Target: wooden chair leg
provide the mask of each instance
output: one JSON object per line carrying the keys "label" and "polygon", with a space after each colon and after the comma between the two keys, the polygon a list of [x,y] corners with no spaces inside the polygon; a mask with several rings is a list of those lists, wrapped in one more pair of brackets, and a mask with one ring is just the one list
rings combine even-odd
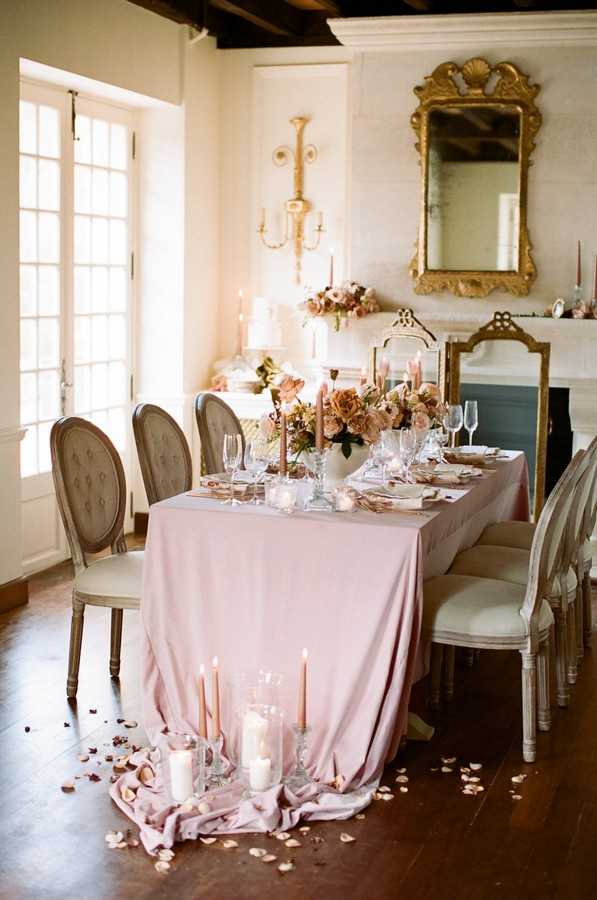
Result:
{"label": "wooden chair leg", "polygon": [[549,665],[550,649],[550,642],[548,637],[540,646],[537,661],[538,705],[538,727],[540,731],[549,731],[551,724],[550,695]]}
{"label": "wooden chair leg", "polygon": [[73,595],[69,653],[67,683],[67,696],[70,700],[76,697],[78,686],[78,676],[80,663],[84,618],[84,610],[85,604]]}
{"label": "wooden chair leg", "polygon": [[444,655],[443,676],[444,680],[443,687],[443,694],[446,701],[452,701],[454,696],[454,681],[455,659],[455,647],[447,644],[444,649]]}
{"label": "wooden chair leg", "polygon": [[583,639],[584,623],[582,585],[579,580],[575,601],[575,628],[576,638],[577,664],[580,669],[582,665],[581,661],[584,655],[584,637]]}
{"label": "wooden chair leg", "polygon": [[591,644],[592,628],[591,584],[590,570],[584,573],[582,584],[583,612],[583,623],[584,643],[588,648]]}
{"label": "wooden chair leg", "polygon": [[576,615],[575,604],[567,605],[566,616],[567,638],[567,677],[569,684],[573,685],[576,683],[578,671],[576,631]]}
{"label": "wooden chair leg", "polygon": [[111,609],[111,631],[110,654],[110,675],[115,678],[119,677],[122,635],[123,609]]}
{"label": "wooden chair leg", "polygon": [[439,709],[440,705],[442,667],[444,651],[443,645],[433,643],[431,649],[431,708],[435,710]]}
{"label": "wooden chair leg", "polygon": [[568,642],[566,614],[564,609],[559,608],[554,611],[555,615],[555,655],[556,677],[556,693],[557,705],[562,708],[567,707],[569,702],[570,693],[567,675],[567,664]]}
{"label": "wooden chair leg", "polygon": [[472,668],[474,664],[475,660],[475,648],[467,648],[464,652],[464,663],[468,668]]}
{"label": "wooden chair leg", "polygon": [[523,757],[525,762],[534,762],[536,758],[536,727],[537,705],[537,679],[536,652],[521,651],[522,663],[522,701],[523,723]]}

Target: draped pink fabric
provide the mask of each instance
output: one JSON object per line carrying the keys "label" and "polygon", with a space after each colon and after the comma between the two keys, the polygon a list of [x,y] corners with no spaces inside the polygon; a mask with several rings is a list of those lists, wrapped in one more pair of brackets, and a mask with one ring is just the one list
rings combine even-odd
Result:
{"label": "draped pink fabric", "polygon": [[[146,548],[142,607],[144,724],[152,738],[167,727],[172,731],[197,731],[197,680],[200,663],[218,655],[223,679],[262,666],[285,675],[284,703],[287,723],[295,722],[299,659],[302,647],[309,649],[308,719],[312,728],[307,764],[312,777],[327,782],[340,773],[352,787],[372,782],[395,752],[405,730],[411,684],[424,670],[420,633],[423,579],[446,572],[457,552],[474,544],[487,524],[506,519],[528,519],[528,478],[525,456],[518,453],[498,462],[464,490],[446,490],[450,498],[422,515],[402,513],[333,515],[298,512],[286,517],[266,507],[227,507],[212,501],[181,495],[152,506]],[[224,691],[223,731],[232,725]]]}

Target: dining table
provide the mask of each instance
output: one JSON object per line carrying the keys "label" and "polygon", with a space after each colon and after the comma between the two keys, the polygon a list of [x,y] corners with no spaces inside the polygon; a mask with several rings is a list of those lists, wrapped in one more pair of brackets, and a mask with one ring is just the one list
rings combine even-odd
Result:
{"label": "dining table", "polygon": [[[141,613],[143,722],[151,741],[164,731],[197,733],[199,667],[203,663],[208,671],[213,657],[218,657],[222,681],[222,728],[225,736],[232,729],[233,693],[227,689],[240,674],[261,669],[282,674],[281,702],[288,728],[295,722],[301,650],[308,647],[307,723],[310,730],[305,762],[312,778],[326,784],[338,779],[347,789],[373,783],[395,754],[406,729],[411,685],[426,673],[427,646],[420,640],[424,580],[447,572],[456,554],[476,543],[486,525],[505,520],[529,519],[528,469],[524,452],[505,451],[466,483],[443,488],[441,499],[420,509],[377,513],[359,509],[351,513],[294,511],[290,516],[266,505],[231,505],[197,491],[175,496],[151,506],[145,555]],[[291,746],[285,763],[293,761]]]}

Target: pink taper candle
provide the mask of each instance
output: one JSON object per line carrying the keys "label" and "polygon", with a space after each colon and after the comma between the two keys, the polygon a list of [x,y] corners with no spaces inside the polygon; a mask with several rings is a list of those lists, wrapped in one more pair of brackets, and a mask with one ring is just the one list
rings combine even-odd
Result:
{"label": "pink taper candle", "polygon": [[205,739],[208,737],[207,728],[206,702],[205,695],[205,668],[203,664],[200,665],[199,684],[199,736]]}
{"label": "pink taper candle", "polygon": [[218,657],[213,657],[212,668],[212,739],[217,739],[221,731],[220,712],[219,670],[218,661]]}
{"label": "pink taper candle", "polygon": [[582,241],[578,240],[577,245],[577,263],[576,282],[576,286],[582,286],[582,277],[581,254],[581,242]]}
{"label": "pink taper candle", "polygon": [[316,401],[316,420],[315,443],[316,450],[321,451],[323,450],[323,440],[324,436],[323,423],[323,399],[324,393],[322,385],[317,392]]}
{"label": "pink taper candle", "polygon": [[360,376],[360,385],[363,386],[366,384],[367,378],[367,373],[366,368],[364,365],[361,369]]}
{"label": "pink taper candle", "polygon": [[287,476],[287,418],[285,412],[281,412],[280,422],[281,424],[280,446],[279,469],[280,476]]}
{"label": "pink taper candle", "polygon": [[305,730],[307,726],[307,714],[306,716],[307,702],[307,649],[303,648],[302,653],[300,673],[298,705],[297,720],[297,724],[300,729]]}
{"label": "pink taper candle", "polygon": [[597,301],[597,254],[595,257],[594,285],[593,290],[593,297],[592,299]]}
{"label": "pink taper candle", "polygon": [[330,248],[330,266],[329,283],[329,287],[332,288],[334,284],[334,252],[333,248]]}

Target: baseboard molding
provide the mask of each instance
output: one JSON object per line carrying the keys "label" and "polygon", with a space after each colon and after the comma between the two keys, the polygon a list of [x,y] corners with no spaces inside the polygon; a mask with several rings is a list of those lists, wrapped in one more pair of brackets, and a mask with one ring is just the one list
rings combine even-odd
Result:
{"label": "baseboard molding", "polygon": [[136,512],[134,515],[134,533],[137,535],[147,535],[149,514],[145,512]]}
{"label": "baseboard molding", "polygon": [[0,614],[10,610],[28,603],[28,580],[25,578],[20,578],[0,585]]}

